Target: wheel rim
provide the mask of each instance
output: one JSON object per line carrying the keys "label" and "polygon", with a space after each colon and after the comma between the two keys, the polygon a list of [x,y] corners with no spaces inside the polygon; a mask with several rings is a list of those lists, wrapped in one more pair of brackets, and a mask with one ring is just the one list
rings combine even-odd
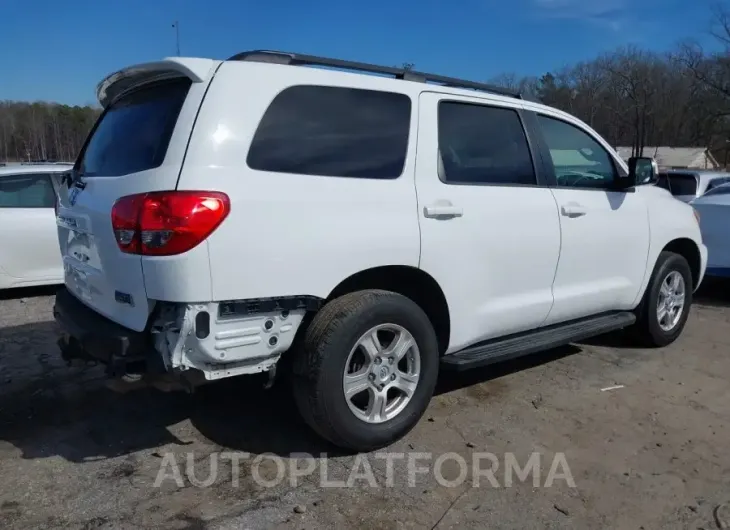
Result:
{"label": "wheel rim", "polygon": [[420,353],[416,342],[411,333],[401,326],[394,324],[382,324],[372,328],[362,335],[348,355],[343,377],[343,389],[346,401],[350,409],[357,418],[367,423],[381,423],[391,420],[401,413],[411,400],[417,388],[421,371]]}
{"label": "wheel rim", "polygon": [[681,318],[685,304],[685,282],[683,276],[677,271],[671,271],[662,282],[657,303],[657,318],[659,326],[663,331],[668,332],[675,328]]}

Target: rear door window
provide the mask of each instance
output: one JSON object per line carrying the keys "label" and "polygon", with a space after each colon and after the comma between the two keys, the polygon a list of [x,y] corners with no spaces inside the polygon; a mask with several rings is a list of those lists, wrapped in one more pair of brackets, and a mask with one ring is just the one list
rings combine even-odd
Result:
{"label": "rear door window", "polygon": [[0,177],[0,208],[52,208],[55,206],[56,196],[54,188],[49,175],[45,174],[23,174],[17,175]]}
{"label": "rear door window", "polygon": [[186,78],[152,84],[133,91],[112,104],[103,114],[93,130],[90,138],[82,153],[78,169],[82,175],[89,177],[119,176],[151,169],[158,167],[162,164],[179,114],[192,82]]}
{"label": "rear door window", "polygon": [[658,186],[668,190],[675,196],[692,196],[696,195],[697,189],[697,181],[694,175],[681,173],[661,173],[657,183]]}
{"label": "rear door window", "polygon": [[264,115],[253,138],[247,160],[249,167],[256,170],[305,175],[333,176],[378,179],[393,179],[399,177],[403,171],[409,139],[411,108],[411,100],[407,95],[380,91],[335,87],[301,85],[288,88],[276,96]]}
{"label": "rear door window", "polygon": [[439,171],[441,180],[449,184],[488,184],[508,186],[513,185],[536,185],[536,177],[526,135],[519,116],[515,109],[447,101],[442,101],[438,106]]}

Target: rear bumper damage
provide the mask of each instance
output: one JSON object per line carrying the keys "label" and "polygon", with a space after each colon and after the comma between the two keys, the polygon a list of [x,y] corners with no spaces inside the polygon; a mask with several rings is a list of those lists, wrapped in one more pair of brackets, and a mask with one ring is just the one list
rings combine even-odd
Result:
{"label": "rear bumper damage", "polygon": [[58,341],[62,357],[67,363],[75,360],[100,363],[106,367],[107,374],[113,377],[119,377],[129,374],[163,373],[165,368],[151,341],[149,333],[131,330],[115,323],[89,308],[75,297],[64,287],[57,292],[53,311],[55,319],[61,330],[61,337]]}
{"label": "rear bumper damage", "polygon": [[158,313],[151,328],[156,347],[169,371],[200,370],[208,381],[246,374],[254,374],[273,370],[281,355],[291,347],[307,310],[318,307],[319,301],[311,297],[284,297],[280,298],[241,300],[200,304],[158,303]]}
{"label": "rear bumper damage", "polygon": [[197,304],[158,302],[146,330],[139,332],[124,327],[108,319],[86,306],[63,287],[57,294],[54,309],[54,316],[61,329],[59,344],[63,359],[69,362],[76,360],[97,362],[105,366],[108,375],[114,378],[158,378],[163,375],[170,379],[180,379],[187,386],[238,375],[266,372],[271,376],[281,355],[291,347],[306,312],[319,306],[319,301],[309,297],[294,297]]}

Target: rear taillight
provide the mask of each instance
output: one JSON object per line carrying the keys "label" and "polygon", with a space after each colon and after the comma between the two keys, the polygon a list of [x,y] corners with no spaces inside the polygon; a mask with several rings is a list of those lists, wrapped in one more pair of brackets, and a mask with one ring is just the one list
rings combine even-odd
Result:
{"label": "rear taillight", "polygon": [[125,253],[162,256],[179,254],[192,249],[208,237],[220,224],[230,212],[230,201],[225,193],[198,191],[163,191],[128,196],[118,199],[111,210],[112,225],[118,246]]}

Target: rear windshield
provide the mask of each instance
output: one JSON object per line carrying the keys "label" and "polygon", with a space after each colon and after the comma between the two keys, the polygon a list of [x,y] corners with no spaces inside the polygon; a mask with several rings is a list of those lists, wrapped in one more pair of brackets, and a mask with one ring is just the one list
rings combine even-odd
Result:
{"label": "rear windshield", "polygon": [[676,173],[660,173],[657,184],[658,186],[668,190],[675,196],[692,196],[696,195],[697,189],[697,181],[694,175],[690,174]]}
{"label": "rear windshield", "polygon": [[730,184],[725,184],[718,186],[714,187],[706,192],[703,197],[707,196],[722,195],[730,194]]}
{"label": "rear windshield", "polygon": [[161,165],[167,152],[167,148],[179,114],[191,84],[190,79],[178,79],[146,86],[130,93],[112,104],[103,114],[92,131],[91,136],[82,154],[77,168],[82,175],[92,177],[125,175],[155,168]]}
{"label": "rear windshield", "polygon": [[705,193],[719,186],[721,186],[729,182],[730,182],[730,177],[720,177],[714,179],[709,182],[706,188]]}

